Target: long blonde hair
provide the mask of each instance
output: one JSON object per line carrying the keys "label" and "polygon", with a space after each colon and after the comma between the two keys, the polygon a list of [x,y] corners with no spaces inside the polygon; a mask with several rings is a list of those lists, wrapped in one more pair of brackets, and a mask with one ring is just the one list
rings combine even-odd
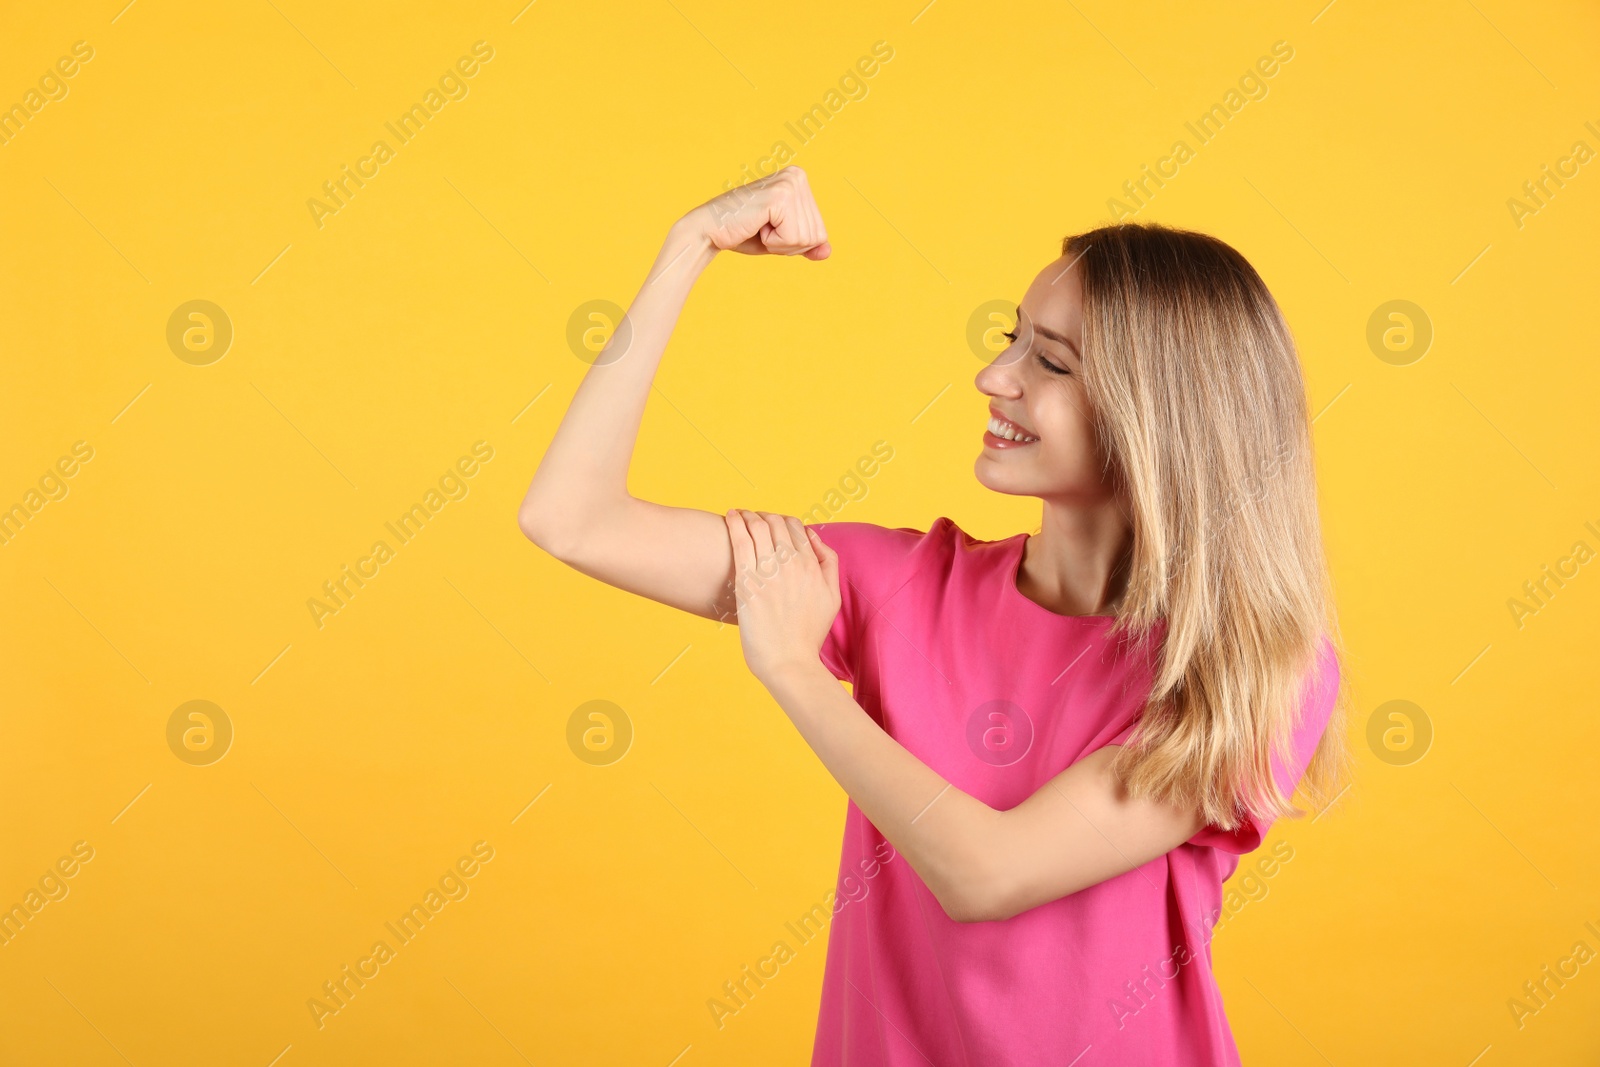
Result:
{"label": "long blonde hair", "polygon": [[[1129,583],[1113,630],[1123,635],[1146,636],[1157,620],[1166,619],[1166,634],[1155,662],[1153,686],[1138,727],[1115,764],[1130,793],[1196,806],[1210,824],[1235,829],[1245,812],[1270,820],[1296,811],[1273,777],[1272,756],[1286,760],[1303,693],[1327,637],[1342,668],[1344,656],[1321,536],[1306,393],[1293,338],[1263,279],[1237,251],[1214,237],[1154,224],[1117,224],[1064,239],[1063,256],[1077,262],[1082,282],[1084,378],[1108,475],[1121,481],[1133,509]],[[1345,726],[1348,687],[1341,684],[1335,708],[1302,784],[1313,799],[1329,798],[1349,768]]]}

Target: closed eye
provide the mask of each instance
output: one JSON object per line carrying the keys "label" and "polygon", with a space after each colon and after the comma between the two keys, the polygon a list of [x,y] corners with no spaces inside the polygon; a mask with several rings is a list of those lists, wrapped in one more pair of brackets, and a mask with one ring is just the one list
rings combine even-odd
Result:
{"label": "closed eye", "polygon": [[[1042,353],[1035,355],[1040,366],[1051,373],[1058,375],[1071,375],[1070,370],[1062,368],[1049,361]],[[1015,344],[1019,339],[1019,332],[1015,327],[1013,330],[1002,335]]]}

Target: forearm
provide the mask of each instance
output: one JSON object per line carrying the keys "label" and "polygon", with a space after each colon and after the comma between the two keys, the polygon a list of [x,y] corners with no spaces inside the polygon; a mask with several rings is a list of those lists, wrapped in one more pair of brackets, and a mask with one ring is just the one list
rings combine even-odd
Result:
{"label": "forearm", "polygon": [[667,344],[694,283],[716,255],[715,250],[691,214],[674,225],[627,313],[627,325],[618,322],[608,343],[585,374],[533,478],[520,510],[524,529],[583,529],[600,509],[626,501],[627,474],[651,386]]}
{"label": "forearm", "polygon": [[968,920],[988,918],[1006,895],[999,826],[1003,814],[954,787],[881,729],[818,662],[769,674],[764,683],[815,753],[864,814],[909,862],[952,918]]}

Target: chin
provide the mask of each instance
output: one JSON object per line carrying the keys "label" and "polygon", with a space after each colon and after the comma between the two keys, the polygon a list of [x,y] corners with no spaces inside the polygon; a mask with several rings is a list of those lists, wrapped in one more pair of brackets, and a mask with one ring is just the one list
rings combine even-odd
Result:
{"label": "chin", "polygon": [[975,461],[974,471],[975,477],[979,484],[988,489],[995,492],[1010,495],[1035,495],[1025,488],[1010,484],[1010,480],[1002,476],[996,477],[997,473],[985,461],[987,457],[981,456]]}

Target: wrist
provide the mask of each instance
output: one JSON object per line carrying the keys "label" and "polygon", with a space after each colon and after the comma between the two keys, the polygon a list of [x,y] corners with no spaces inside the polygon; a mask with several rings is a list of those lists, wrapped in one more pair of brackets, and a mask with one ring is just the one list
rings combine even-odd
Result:
{"label": "wrist", "polygon": [[641,289],[641,294],[662,282],[668,283],[666,289],[687,292],[713,259],[717,251],[706,233],[686,216],[671,226]]}
{"label": "wrist", "polygon": [[763,666],[756,676],[774,696],[782,692],[791,692],[814,682],[820,677],[833,681],[833,676],[818,658],[784,660]]}
{"label": "wrist", "polygon": [[670,226],[667,238],[668,258],[677,254],[687,245],[689,250],[685,255],[692,258],[702,267],[713,259],[719,250],[711,238],[711,225],[705,205],[701,205],[680,218]]}

